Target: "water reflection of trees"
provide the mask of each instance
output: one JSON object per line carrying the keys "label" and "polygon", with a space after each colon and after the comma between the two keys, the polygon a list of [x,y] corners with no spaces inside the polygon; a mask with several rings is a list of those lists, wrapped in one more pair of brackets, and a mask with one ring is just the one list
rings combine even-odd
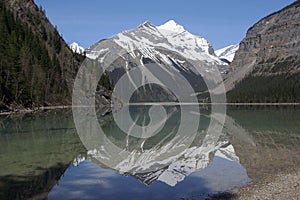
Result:
{"label": "water reflection of trees", "polygon": [[0,121],[1,126],[0,141],[0,199],[46,199],[49,191],[58,181],[70,164],[78,154],[86,152],[80,141],[75,131],[70,111],[51,111],[51,112],[21,115],[15,116],[1,116]]}
{"label": "water reflection of trees", "polygon": [[240,160],[241,164],[245,167],[250,178],[254,179],[258,179],[262,177],[287,170],[291,170],[300,167],[300,139],[299,124],[300,115],[297,109],[291,108],[292,109],[269,108],[267,109],[251,109],[229,110],[228,113],[224,129],[229,136],[230,141],[233,145]]}

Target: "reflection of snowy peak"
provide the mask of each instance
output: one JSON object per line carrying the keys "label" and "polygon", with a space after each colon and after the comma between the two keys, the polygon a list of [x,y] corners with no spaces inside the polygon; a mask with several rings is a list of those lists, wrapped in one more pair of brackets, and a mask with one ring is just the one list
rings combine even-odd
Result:
{"label": "reflection of snowy peak", "polygon": [[238,163],[239,159],[239,158],[235,153],[234,147],[231,145],[229,145],[226,147],[221,148],[216,151],[215,156],[216,156],[232,161],[237,161]]}
{"label": "reflection of snowy peak", "polygon": [[236,52],[238,50],[239,46],[238,44],[236,45],[231,45],[229,46],[215,51],[215,54],[221,59],[225,59],[229,61],[230,62],[232,62]]}
{"label": "reflection of snowy peak", "polygon": [[236,156],[232,144],[226,147],[222,147],[224,144],[224,142],[219,144],[214,148],[209,150],[204,147],[193,148],[187,149],[184,153],[182,158],[175,161],[169,165],[167,169],[162,172],[159,176],[157,180],[159,180],[171,186],[175,186],[179,182],[183,181],[185,177],[189,175],[197,170],[206,168],[212,160],[210,155],[215,153],[216,157],[217,156],[230,160],[234,157],[234,161],[238,161],[238,157]]}
{"label": "reflection of snowy peak", "polygon": [[[210,144],[205,144],[199,147],[199,146],[190,147],[178,155],[161,160],[161,156],[164,152],[164,150],[158,151],[154,149],[147,150],[142,153],[133,152],[127,159],[119,163],[116,167],[117,170],[125,175],[129,175],[134,177],[140,180],[144,183],[148,185],[152,184],[154,181],[158,180],[163,182],[171,186],[174,186],[178,183],[184,180],[184,178],[197,170],[206,168],[211,162],[214,156],[214,155],[231,161],[239,161],[239,159],[236,155],[234,149],[232,145],[225,141],[219,141],[216,145]],[[103,156],[104,154],[96,150],[88,150],[88,156],[95,157]]]}
{"label": "reflection of snowy peak", "polygon": [[[183,180],[184,178],[197,170],[206,168],[212,162],[215,155],[233,161],[238,161],[233,148],[229,142],[228,138],[222,131],[222,118],[221,114],[209,114],[208,111],[202,111],[206,114],[199,114],[199,110],[195,113],[195,107],[191,106],[168,106],[164,109],[166,113],[165,119],[160,119],[161,113],[151,111],[149,106],[144,106],[130,107],[132,108],[130,117],[128,117],[128,112],[129,106],[119,110],[105,119],[100,120],[101,126],[110,128],[104,132],[98,131],[94,128],[82,137],[88,153],[87,157],[95,162],[115,170],[122,174],[134,177],[146,184],[150,184],[157,180],[164,182],[172,186]],[[91,126],[87,123],[83,123],[82,130],[88,130]],[[129,119],[131,117],[141,124],[138,126]],[[89,122],[91,118],[86,118],[83,122]],[[126,127],[119,127],[120,122]],[[150,116],[148,123],[146,120]],[[166,122],[161,125],[161,121]],[[142,137],[146,135],[151,137]],[[154,105],[151,109],[155,109]],[[201,120],[201,128],[199,125]],[[81,160],[80,156],[77,160]]]}

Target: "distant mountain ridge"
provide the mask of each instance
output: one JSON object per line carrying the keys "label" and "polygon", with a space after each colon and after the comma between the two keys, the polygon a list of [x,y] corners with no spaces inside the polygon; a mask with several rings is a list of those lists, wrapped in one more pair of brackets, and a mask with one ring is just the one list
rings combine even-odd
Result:
{"label": "distant mountain ridge", "polygon": [[231,63],[233,61],[235,54],[239,47],[239,44],[235,44],[237,45],[230,45],[226,47],[216,50],[215,53],[220,59],[225,59]]}
{"label": "distant mountain ridge", "polygon": [[[144,22],[135,29],[123,32],[118,34],[110,39],[126,50],[131,51],[141,46],[145,46],[145,48],[154,47],[162,47],[180,54],[187,58],[197,60],[202,59],[208,62],[212,62],[216,64],[225,65],[227,63],[221,62],[215,54],[212,46],[207,40],[201,37],[193,35],[187,31],[182,26],[178,24],[173,20],[170,20],[164,24],[159,26],[155,26],[148,21]],[[91,58],[95,58],[100,55],[98,50],[90,52],[87,48],[87,56]]]}

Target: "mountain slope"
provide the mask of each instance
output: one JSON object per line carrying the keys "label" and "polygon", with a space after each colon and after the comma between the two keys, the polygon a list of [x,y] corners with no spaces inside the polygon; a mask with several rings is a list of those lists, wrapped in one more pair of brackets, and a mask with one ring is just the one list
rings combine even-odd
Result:
{"label": "mountain slope", "polygon": [[225,82],[228,91],[234,89],[228,93],[229,100],[233,102],[300,102],[300,14],[300,0],[279,11],[272,14],[262,19],[249,29],[245,39],[240,43],[239,48],[231,65],[234,71],[231,75]]}
{"label": "mountain slope", "polygon": [[57,105],[68,104],[71,100],[71,90],[77,69],[83,57],[73,53],[61,37],[58,32],[51,24],[46,17],[43,10],[37,7],[32,0],[28,0],[24,1],[20,0],[6,0],[0,2],[0,24],[1,28],[0,37],[0,61],[1,68],[0,87],[0,98],[1,109],[11,109],[49,105]]}

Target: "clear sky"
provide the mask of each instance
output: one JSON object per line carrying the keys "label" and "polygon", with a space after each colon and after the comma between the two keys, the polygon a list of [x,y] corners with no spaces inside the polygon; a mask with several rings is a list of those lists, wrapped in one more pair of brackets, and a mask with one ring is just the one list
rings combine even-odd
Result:
{"label": "clear sky", "polygon": [[118,33],[123,31],[132,29],[147,20],[156,25],[160,25],[171,19],[175,20],[179,24],[183,26],[191,33],[205,38],[210,41],[214,48],[217,49],[233,44],[239,43],[244,37],[248,28],[249,28],[261,18],[286,6],[295,1],[293,0],[84,0],[35,0],[36,4],[43,7],[52,24],[57,26],[59,31],[68,43],[76,42],[86,48],[100,40],[105,38],[109,38]]}

